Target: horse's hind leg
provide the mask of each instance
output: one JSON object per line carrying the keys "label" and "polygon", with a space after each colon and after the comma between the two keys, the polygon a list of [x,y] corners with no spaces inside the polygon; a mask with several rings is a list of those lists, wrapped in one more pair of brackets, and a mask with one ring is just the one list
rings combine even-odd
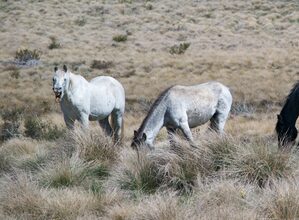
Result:
{"label": "horse's hind leg", "polygon": [[111,113],[111,118],[113,134],[115,143],[121,142],[121,129],[123,125],[123,112],[121,110],[117,109]]}
{"label": "horse's hind leg", "polygon": [[98,121],[100,122],[99,123],[101,127],[105,133],[106,135],[111,136],[112,136],[112,129],[109,123],[109,117],[107,117],[103,119]]}
{"label": "horse's hind leg", "polygon": [[217,132],[218,133],[223,133],[224,127],[229,114],[229,110],[223,111],[219,111],[217,110],[216,112],[210,120],[210,129]]}

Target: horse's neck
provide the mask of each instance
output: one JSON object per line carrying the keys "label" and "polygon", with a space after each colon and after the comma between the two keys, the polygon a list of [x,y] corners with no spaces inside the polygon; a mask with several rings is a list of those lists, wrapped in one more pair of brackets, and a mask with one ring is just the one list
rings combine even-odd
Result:
{"label": "horse's neck", "polygon": [[145,119],[142,124],[139,130],[140,133],[145,133],[147,137],[146,142],[147,143],[151,145],[153,144],[153,142],[161,128],[163,127],[164,123],[164,119],[166,108],[166,106],[164,105],[159,105],[154,108]]}
{"label": "horse's neck", "polygon": [[[299,98],[297,95],[296,97],[292,97],[292,99],[287,100],[287,101],[282,110],[280,114],[284,119],[284,121],[285,121],[291,125],[291,126],[295,126],[295,124],[297,120],[299,113],[299,108],[295,107],[298,101],[297,99]],[[294,104],[295,102],[296,104]]]}
{"label": "horse's neck", "polygon": [[71,99],[75,94],[79,90],[81,90],[85,88],[81,86],[86,83],[88,82],[82,77],[78,77],[80,76],[74,74],[70,72],[68,83],[66,86],[66,88],[65,93],[68,99]]}
{"label": "horse's neck", "polygon": [[299,111],[290,105],[288,104],[284,106],[280,114],[281,116],[282,118],[283,116],[284,121],[288,123],[289,125],[294,126],[295,126],[295,124],[299,114]]}

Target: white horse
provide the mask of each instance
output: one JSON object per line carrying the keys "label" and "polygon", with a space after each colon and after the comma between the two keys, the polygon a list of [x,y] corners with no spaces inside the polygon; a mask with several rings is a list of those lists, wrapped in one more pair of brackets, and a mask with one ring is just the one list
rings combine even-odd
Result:
{"label": "white horse", "polygon": [[[54,69],[55,72],[53,78],[53,90],[55,94],[56,100],[60,102],[61,107],[66,125],[69,128],[73,128],[75,120],[78,120],[84,127],[88,127],[89,120],[93,121],[98,120],[100,125],[106,134],[114,137],[114,141],[120,141],[121,134],[123,126],[123,118],[125,107],[125,92],[123,86],[118,81],[111,77],[107,76],[101,76],[94,78],[89,82],[80,75],[76,75],[67,70],[67,68],[64,64],[63,70],[59,70],[56,66]],[[109,123],[109,115],[111,115],[111,126]]]}
{"label": "white horse", "polygon": [[193,140],[192,134],[190,129],[203,124],[210,120],[211,121],[210,128],[220,133],[222,133],[231,108],[232,100],[232,95],[227,87],[218,82],[209,82],[207,83],[190,86],[183,86],[177,85],[169,88],[162,93],[154,103],[145,119],[143,121],[138,131],[134,131],[134,137],[131,145],[134,149],[143,144],[153,148],[153,142],[157,135],[160,129],[164,126],[166,127],[171,144],[172,142],[172,138],[177,129],[180,129],[183,133],[186,139],[190,142],[191,146],[195,146]]}

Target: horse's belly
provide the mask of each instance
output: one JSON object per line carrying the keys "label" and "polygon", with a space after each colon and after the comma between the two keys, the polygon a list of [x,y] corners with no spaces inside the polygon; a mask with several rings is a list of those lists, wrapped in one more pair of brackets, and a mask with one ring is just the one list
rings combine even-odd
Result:
{"label": "horse's belly", "polygon": [[93,121],[94,120],[100,120],[105,118],[109,116],[111,113],[113,109],[114,108],[102,108],[100,109],[94,109],[90,112],[89,119],[89,120]]}
{"label": "horse's belly", "polygon": [[214,111],[203,112],[199,112],[195,111],[196,112],[189,112],[187,113],[188,117],[188,123],[190,128],[193,128],[198,126],[204,124],[210,120],[214,113]]}

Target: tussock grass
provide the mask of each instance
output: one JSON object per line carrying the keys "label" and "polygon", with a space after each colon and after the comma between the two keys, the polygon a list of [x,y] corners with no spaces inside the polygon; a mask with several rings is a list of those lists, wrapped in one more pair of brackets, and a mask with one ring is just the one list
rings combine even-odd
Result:
{"label": "tussock grass", "polygon": [[33,168],[33,167],[37,168],[43,162],[44,158],[44,146],[41,145],[29,139],[15,138],[11,139],[3,144],[0,148],[0,155],[1,159],[0,166],[1,171],[4,172],[8,171],[14,167],[21,168]]}
{"label": "tussock grass", "polygon": [[266,213],[266,218],[277,219],[295,219],[299,218],[299,191],[298,184],[292,180],[278,180],[280,181],[275,181],[270,185],[268,185],[263,195],[259,204],[261,212]]}
{"label": "tussock grass", "polygon": [[292,153],[279,151],[276,146],[273,146],[273,144],[266,141],[258,140],[252,143],[245,143],[243,147],[239,147],[233,160],[232,165],[229,172],[241,179],[247,182],[257,183],[259,186],[263,186],[274,177],[278,179],[290,177],[293,175],[298,166],[297,165],[298,158],[297,155]]}
{"label": "tussock grass", "polygon": [[209,168],[209,163],[202,156],[200,149],[195,149],[189,146],[189,144],[183,141],[180,141],[180,145],[171,147],[166,146],[160,149],[155,149],[155,151],[148,151],[141,148],[138,154],[132,150],[124,150],[121,155],[119,164],[112,173],[113,178],[112,178],[121,189],[135,191],[140,191],[146,193],[153,193],[165,189],[169,187],[182,193],[190,193],[195,185],[198,175],[206,175]]}
{"label": "tussock grass", "polygon": [[8,178],[2,179],[1,184],[4,184],[8,187],[1,189],[0,194],[1,201],[0,203],[1,209],[6,217],[19,217],[27,219],[43,219],[47,218],[52,219],[73,219],[85,213],[96,213],[101,210],[101,200],[92,194],[78,189],[45,190],[40,190],[35,182],[28,176],[17,175],[15,178]]}
{"label": "tussock grass", "polygon": [[86,131],[79,127],[77,127],[71,134],[71,139],[75,147],[79,157],[87,161],[96,161],[100,162],[104,165],[110,165],[117,160],[120,149],[119,147],[114,145],[112,139],[104,134],[100,128],[95,128],[91,130]]}
{"label": "tussock grass", "polygon": [[179,197],[174,194],[176,193],[170,192],[166,193],[168,194],[156,194],[149,197],[147,197],[141,201],[140,202],[133,214],[131,218],[132,219],[141,220],[145,220],[149,219],[154,220],[165,220],[172,219],[176,220],[183,219],[188,219],[188,215],[187,214],[188,210],[184,210],[182,206],[180,205],[180,201]]}
{"label": "tussock grass", "polygon": [[68,187],[78,185],[82,183],[87,176],[88,174],[89,169],[92,165],[88,163],[86,163],[77,157],[74,156],[69,159],[64,160],[60,162],[51,163],[41,171],[40,176],[40,182],[43,186],[48,187],[60,188],[61,187]]}

